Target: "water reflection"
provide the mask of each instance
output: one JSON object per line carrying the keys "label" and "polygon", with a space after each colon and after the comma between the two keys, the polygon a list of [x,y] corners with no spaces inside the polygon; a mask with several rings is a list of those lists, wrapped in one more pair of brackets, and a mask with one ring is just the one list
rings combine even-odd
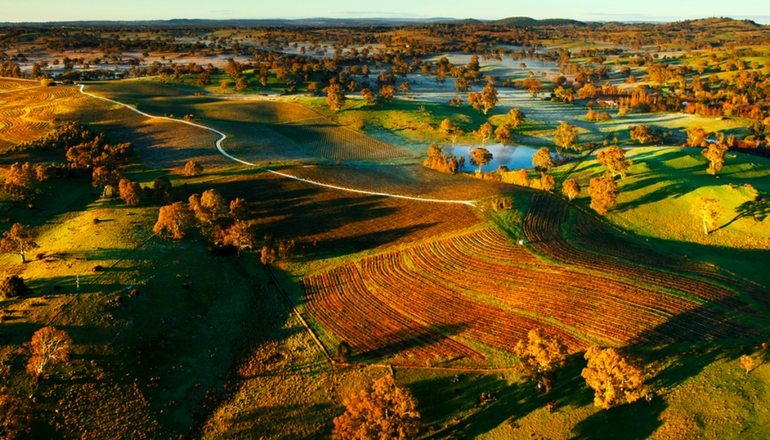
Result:
{"label": "water reflection", "polygon": [[[484,147],[491,152],[493,156],[492,161],[481,169],[485,172],[495,171],[500,166],[507,166],[510,170],[524,168],[532,168],[532,158],[537,149],[531,147],[510,145],[492,144]],[[441,148],[448,156],[453,154],[458,157],[465,156],[465,166],[463,171],[470,172],[477,170],[479,166],[474,166],[470,164],[469,151],[475,147],[461,146],[448,147]]]}

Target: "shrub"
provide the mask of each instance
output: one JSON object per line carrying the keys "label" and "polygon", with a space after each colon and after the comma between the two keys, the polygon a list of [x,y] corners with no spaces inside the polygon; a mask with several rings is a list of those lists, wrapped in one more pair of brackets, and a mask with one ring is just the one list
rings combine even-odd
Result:
{"label": "shrub", "polygon": [[8,299],[29,294],[30,290],[25,284],[22,277],[17,275],[13,275],[0,282],[0,296],[4,299]]}

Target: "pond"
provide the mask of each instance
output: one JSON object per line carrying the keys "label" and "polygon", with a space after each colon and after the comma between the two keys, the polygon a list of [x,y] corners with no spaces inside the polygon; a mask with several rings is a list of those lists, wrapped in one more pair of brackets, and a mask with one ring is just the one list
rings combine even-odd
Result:
{"label": "pond", "polygon": [[[532,168],[532,157],[538,149],[524,146],[520,146],[496,144],[492,144],[485,147],[493,156],[492,161],[481,169],[485,172],[495,171],[500,166],[505,166],[511,170],[525,168]],[[472,172],[478,169],[478,166],[474,166],[470,164],[469,155],[469,151],[475,147],[461,146],[447,147],[441,148],[447,156],[453,154],[458,157],[465,156],[465,168],[461,171]]]}

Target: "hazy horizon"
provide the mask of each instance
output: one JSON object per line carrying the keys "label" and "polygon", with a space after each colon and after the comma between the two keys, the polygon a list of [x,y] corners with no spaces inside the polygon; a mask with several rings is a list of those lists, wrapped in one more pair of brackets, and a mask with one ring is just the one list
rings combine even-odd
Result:
{"label": "hazy horizon", "polygon": [[734,0],[728,4],[720,2],[685,0],[674,3],[661,0],[650,0],[642,4],[610,3],[594,0],[577,3],[567,0],[547,0],[533,4],[518,4],[504,0],[489,0],[482,5],[472,5],[430,1],[417,3],[407,0],[393,0],[385,4],[356,3],[354,7],[347,0],[327,0],[321,3],[304,0],[286,0],[279,2],[236,0],[221,0],[215,3],[191,3],[185,0],[169,0],[162,2],[151,0],[137,0],[130,3],[109,1],[95,3],[85,0],[36,0],[32,8],[27,2],[15,2],[4,6],[0,23],[32,23],[90,21],[142,21],[184,19],[235,20],[331,18],[330,19],[363,19],[380,18],[403,19],[424,19],[435,18],[491,20],[522,16],[538,19],[563,18],[585,21],[663,22],[712,17],[729,17],[735,19],[749,19],[762,24],[770,23],[770,14],[758,14],[756,2],[745,0]]}

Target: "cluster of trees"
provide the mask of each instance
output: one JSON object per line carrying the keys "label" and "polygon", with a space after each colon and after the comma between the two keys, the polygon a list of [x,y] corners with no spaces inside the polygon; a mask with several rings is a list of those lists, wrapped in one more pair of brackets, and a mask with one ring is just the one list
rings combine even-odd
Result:
{"label": "cluster of trees", "polygon": [[428,147],[427,157],[423,163],[423,166],[442,172],[454,174],[463,167],[465,160],[464,156],[460,156],[459,160],[455,155],[448,156],[444,154],[440,146],[433,144]]}

